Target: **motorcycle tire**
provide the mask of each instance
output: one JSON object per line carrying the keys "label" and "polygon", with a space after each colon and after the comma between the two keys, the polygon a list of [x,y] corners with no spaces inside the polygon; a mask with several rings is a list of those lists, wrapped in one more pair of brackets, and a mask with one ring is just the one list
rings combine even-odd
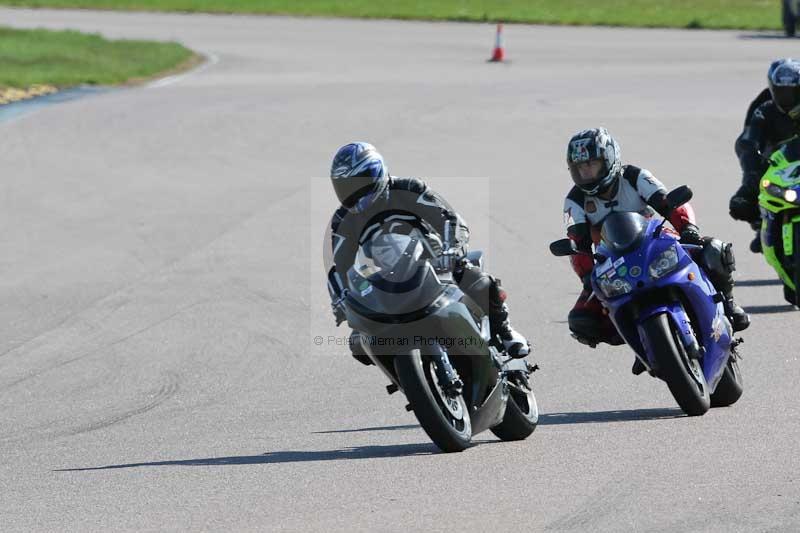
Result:
{"label": "motorcycle tire", "polygon": [[740,370],[736,358],[732,355],[729,359],[722,377],[715,390],[711,395],[711,407],[723,407],[731,405],[737,402],[743,393],[743,382]]}
{"label": "motorcycle tire", "polygon": [[470,414],[462,395],[453,398],[445,395],[438,384],[435,372],[434,361],[429,357],[420,355],[420,351],[416,350],[408,355],[399,355],[395,357],[394,365],[401,386],[422,428],[434,443],[444,452],[460,452],[470,446],[472,436]]}
{"label": "motorcycle tire", "polygon": [[698,416],[707,412],[710,407],[710,399],[709,390],[699,361],[689,357],[679,338],[674,325],[665,313],[661,313],[648,318],[643,324],[643,328],[655,352],[654,354],[657,364],[657,375],[665,381],[677,403],[688,416]]}
{"label": "motorcycle tire", "polygon": [[509,397],[505,413],[501,423],[491,428],[491,432],[504,441],[516,441],[523,440],[532,434],[538,425],[539,415],[538,407],[534,393],[527,384],[509,383]]}

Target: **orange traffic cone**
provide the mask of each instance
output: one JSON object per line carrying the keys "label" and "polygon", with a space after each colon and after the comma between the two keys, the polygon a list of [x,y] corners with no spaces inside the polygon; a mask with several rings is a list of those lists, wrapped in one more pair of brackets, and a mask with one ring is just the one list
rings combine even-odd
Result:
{"label": "orange traffic cone", "polygon": [[502,39],[502,23],[498,23],[497,25],[495,46],[493,52],[492,57],[487,61],[492,62],[503,62],[505,58],[505,54]]}

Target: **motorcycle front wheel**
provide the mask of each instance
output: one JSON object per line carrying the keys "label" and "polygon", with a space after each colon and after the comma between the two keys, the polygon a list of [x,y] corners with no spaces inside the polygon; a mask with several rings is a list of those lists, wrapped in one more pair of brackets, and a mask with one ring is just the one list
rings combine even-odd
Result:
{"label": "motorcycle front wheel", "polygon": [[[794,299],[793,305],[800,307],[800,280],[800,224],[796,223],[792,226],[793,234],[793,251],[791,259],[790,259],[792,267],[792,279],[796,289],[793,291]],[[786,291],[784,291],[784,295],[786,298]]]}
{"label": "motorcycle front wheel", "polygon": [[698,416],[707,412],[710,407],[710,399],[709,390],[699,360],[690,358],[685,350],[674,326],[666,314],[662,313],[649,318],[644,322],[643,327],[653,349],[658,368],[658,376],[666,382],[674,398],[683,411],[690,416]]}
{"label": "motorcycle front wheel", "polygon": [[412,354],[396,356],[394,364],[400,384],[422,428],[435,444],[444,452],[460,452],[470,446],[472,434],[469,411],[461,394],[455,396],[447,395],[437,381],[435,363],[433,359],[415,350]]}

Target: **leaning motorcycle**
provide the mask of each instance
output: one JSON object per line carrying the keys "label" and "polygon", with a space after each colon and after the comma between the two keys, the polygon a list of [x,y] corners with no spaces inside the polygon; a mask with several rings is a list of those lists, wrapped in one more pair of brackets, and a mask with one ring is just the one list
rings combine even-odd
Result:
{"label": "leaning motorcycle", "polygon": [[[731,325],[723,310],[722,297],[692,258],[691,252],[701,250],[701,246],[680,243],[676,234],[664,228],[665,220],[645,218],[637,213],[612,213],[604,221],[601,232],[602,238],[594,256],[596,262],[591,277],[593,296],[599,298],[620,335],[633,350],[650,375],[665,381],[677,403],[688,416],[703,415],[710,407],[725,406],[735,403],[743,392],[736,348],[740,341],[733,339]],[[685,186],[672,191],[666,199],[673,209],[691,200],[691,190]],[[579,254],[570,238],[551,243],[551,252],[557,256]]]}
{"label": "leaning motorcycle", "polygon": [[[426,234],[405,221],[376,225],[362,239],[353,265],[346,274],[346,289],[343,300],[347,322],[359,335],[359,341],[369,357],[385,374],[392,383],[386,387],[389,395],[401,389],[408,399],[407,410],[413,411],[421,426],[434,443],[445,452],[461,452],[470,445],[473,436],[488,429],[502,440],[523,440],[536,429],[539,416],[537,402],[530,383],[530,375],[536,368],[523,359],[513,359],[506,354],[499,339],[491,337],[488,317],[457,285],[451,272],[438,268],[442,255]],[[481,254],[473,251],[465,259],[482,268]]]}
{"label": "leaning motorcycle", "polygon": [[800,139],[794,138],[785,144],[769,157],[769,166],[760,183],[759,203],[761,214],[761,228],[760,233],[763,253],[766,260],[776,271],[784,287],[784,298],[791,304],[800,306],[800,232]]}

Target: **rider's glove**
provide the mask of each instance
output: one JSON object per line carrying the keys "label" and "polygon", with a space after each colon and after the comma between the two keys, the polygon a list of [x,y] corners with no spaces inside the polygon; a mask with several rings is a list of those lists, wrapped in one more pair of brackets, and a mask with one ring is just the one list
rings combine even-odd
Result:
{"label": "rider's glove", "polygon": [[760,179],[760,175],[756,173],[750,172],[743,175],[743,183],[731,198],[729,204],[729,211],[732,218],[749,222],[760,221],[760,214],[758,204],[758,197],[759,193],[758,184]]}
{"label": "rider's glove", "polygon": [[736,195],[730,199],[729,208],[730,215],[733,219],[752,222],[760,218],[758,203],[748,198]]}
{"label": "rider's glove", "polygon": [[699,231],[699,228],[693,224],[686,224],[682,230],[680,234],[680,242],[684,244],[703,245],[703,239]]}

